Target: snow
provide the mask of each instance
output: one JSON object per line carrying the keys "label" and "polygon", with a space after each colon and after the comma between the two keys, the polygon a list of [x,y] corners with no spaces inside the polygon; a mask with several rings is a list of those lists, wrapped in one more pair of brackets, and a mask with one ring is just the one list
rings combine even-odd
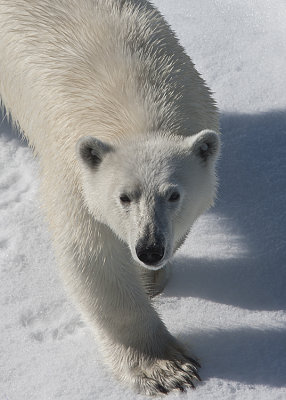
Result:
{"label": "snow", "polygon": [[[286,245],[286,165],[285,160],[286,138],[286,60],[286,13],[285,0],[224,0],[178,1],[156,0],[155,3],[167,18],[203,76],[214,92],[222,113],[223,154],[219,164],[220,190],[216,206],[198,221],[183,247],[174,259],[173,276],[164,293],[155,300],[155,305],[171,332],[192,348],[203,365],[201,372],[203,382],[186,394],[172,393],[167,399],[268,399],[286,399]],[[25,142],[21,140],[4,121],[0,130],[0,331],[0,400],[87,400],[144,398],[121,386],[104,366],[91,333],[66,294],[58,276],[48,231],[37,200],[38,182],[38,166]]]}

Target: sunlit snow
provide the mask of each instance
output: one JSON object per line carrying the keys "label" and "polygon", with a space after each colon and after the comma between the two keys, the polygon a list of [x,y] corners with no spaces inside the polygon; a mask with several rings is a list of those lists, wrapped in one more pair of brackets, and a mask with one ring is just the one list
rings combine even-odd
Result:
{"label": "sunlit snow", "polygon": [[[219,164],[220,188],[216,206],[198,220],[186,242],[173,260],[173,276],[164,293],[155,300],[155,305],[170,331],[191,348],[202,364],[201,374],[203,381],[195,391],[189,390],[187,394],[171,393],[168,398],[211,400],[237,399],[286,400],[286,154],[286,0],[210,0],[192,1],[155,0],[156,4],[175,30],[182,43],[212,90],[220,108],[223,149]],[[117,382],[103,364],[92,334],[67,296],[58,276],[48,231],[37,199],[38,183],[38,165],[26,143],[3,121],[0,131],[0,400],[58,400],[144,399]]]}

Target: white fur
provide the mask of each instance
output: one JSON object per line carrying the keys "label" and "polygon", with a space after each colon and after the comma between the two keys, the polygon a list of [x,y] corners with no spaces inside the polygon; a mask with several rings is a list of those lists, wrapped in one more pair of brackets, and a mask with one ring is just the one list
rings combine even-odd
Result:
{"label": "white fur", "polygon": [[[120,379],[148,394],[155,394],[191,384],[189,380],[195,378],[197,365],[187,358],[183,349],[169,333],[150,303],[140,276],[140,268],[149,267],[151,274],[168,262],[187,234],[194,220],[212,204],[215,195],[216,183],[214,168],[219,146],[217,112],[209,91],[167,24],[157,10],[144,0],[0,0],[0,94],[6,110],[28,139],[39,159],[42,173],[41,193],[43,205],[52,231],[61,273],[67,286],[97,335],[106,359]],[[165,249],[164,258],[155,266],[147,266],[137,258],[136,246],[141,239],[152,244],[159,235]],[[87,145],[92,147],[92,156],[99,154],[100,161],[96,168],[89,164],[81,152]],[[119,197],[124,191],[132,197],[131,204],[121,204]],[[172,191],[180,191],[180,200],[171,203],[168,199]]]}

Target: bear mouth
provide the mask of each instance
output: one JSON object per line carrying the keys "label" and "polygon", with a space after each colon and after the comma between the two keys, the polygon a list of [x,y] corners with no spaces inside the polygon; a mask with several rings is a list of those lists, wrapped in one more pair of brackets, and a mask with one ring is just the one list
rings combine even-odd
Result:
{"label": "bear mouth", "polygon": [[146,263],[140,260],[137,256],[135,257],[134,258],[137,263],[142,267],[148,270],[150,270],[154,271],[162,269],[168,262],[169,260],[169,258],[165,253],[164,257],[161,258],[159,262],[153,263],[149,262],[149,261]]}
{"label": "bear mouth", "polygon": [[158,270],[162,269],[166,264],[166,262],[162,263],[163,264],[153,266],[151,265],[140,263],[140,265],[149,270],[155,271]]}

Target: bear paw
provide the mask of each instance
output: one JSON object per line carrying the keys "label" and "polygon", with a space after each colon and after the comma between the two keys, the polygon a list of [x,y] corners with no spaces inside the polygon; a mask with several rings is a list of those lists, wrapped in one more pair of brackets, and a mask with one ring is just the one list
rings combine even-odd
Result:
{"label": "bear paw", "polygon": [[161,358],[145,361],[132,370],[133,377],[132,382],[138,392],[148,395],[154,395],[167,394],[171,391],[176,389],[185,392],[187,388],[195,389],[194,381],[201,381],[198,371],[200,364],[192,358],[180,352],[176,352],[172,357]]}

